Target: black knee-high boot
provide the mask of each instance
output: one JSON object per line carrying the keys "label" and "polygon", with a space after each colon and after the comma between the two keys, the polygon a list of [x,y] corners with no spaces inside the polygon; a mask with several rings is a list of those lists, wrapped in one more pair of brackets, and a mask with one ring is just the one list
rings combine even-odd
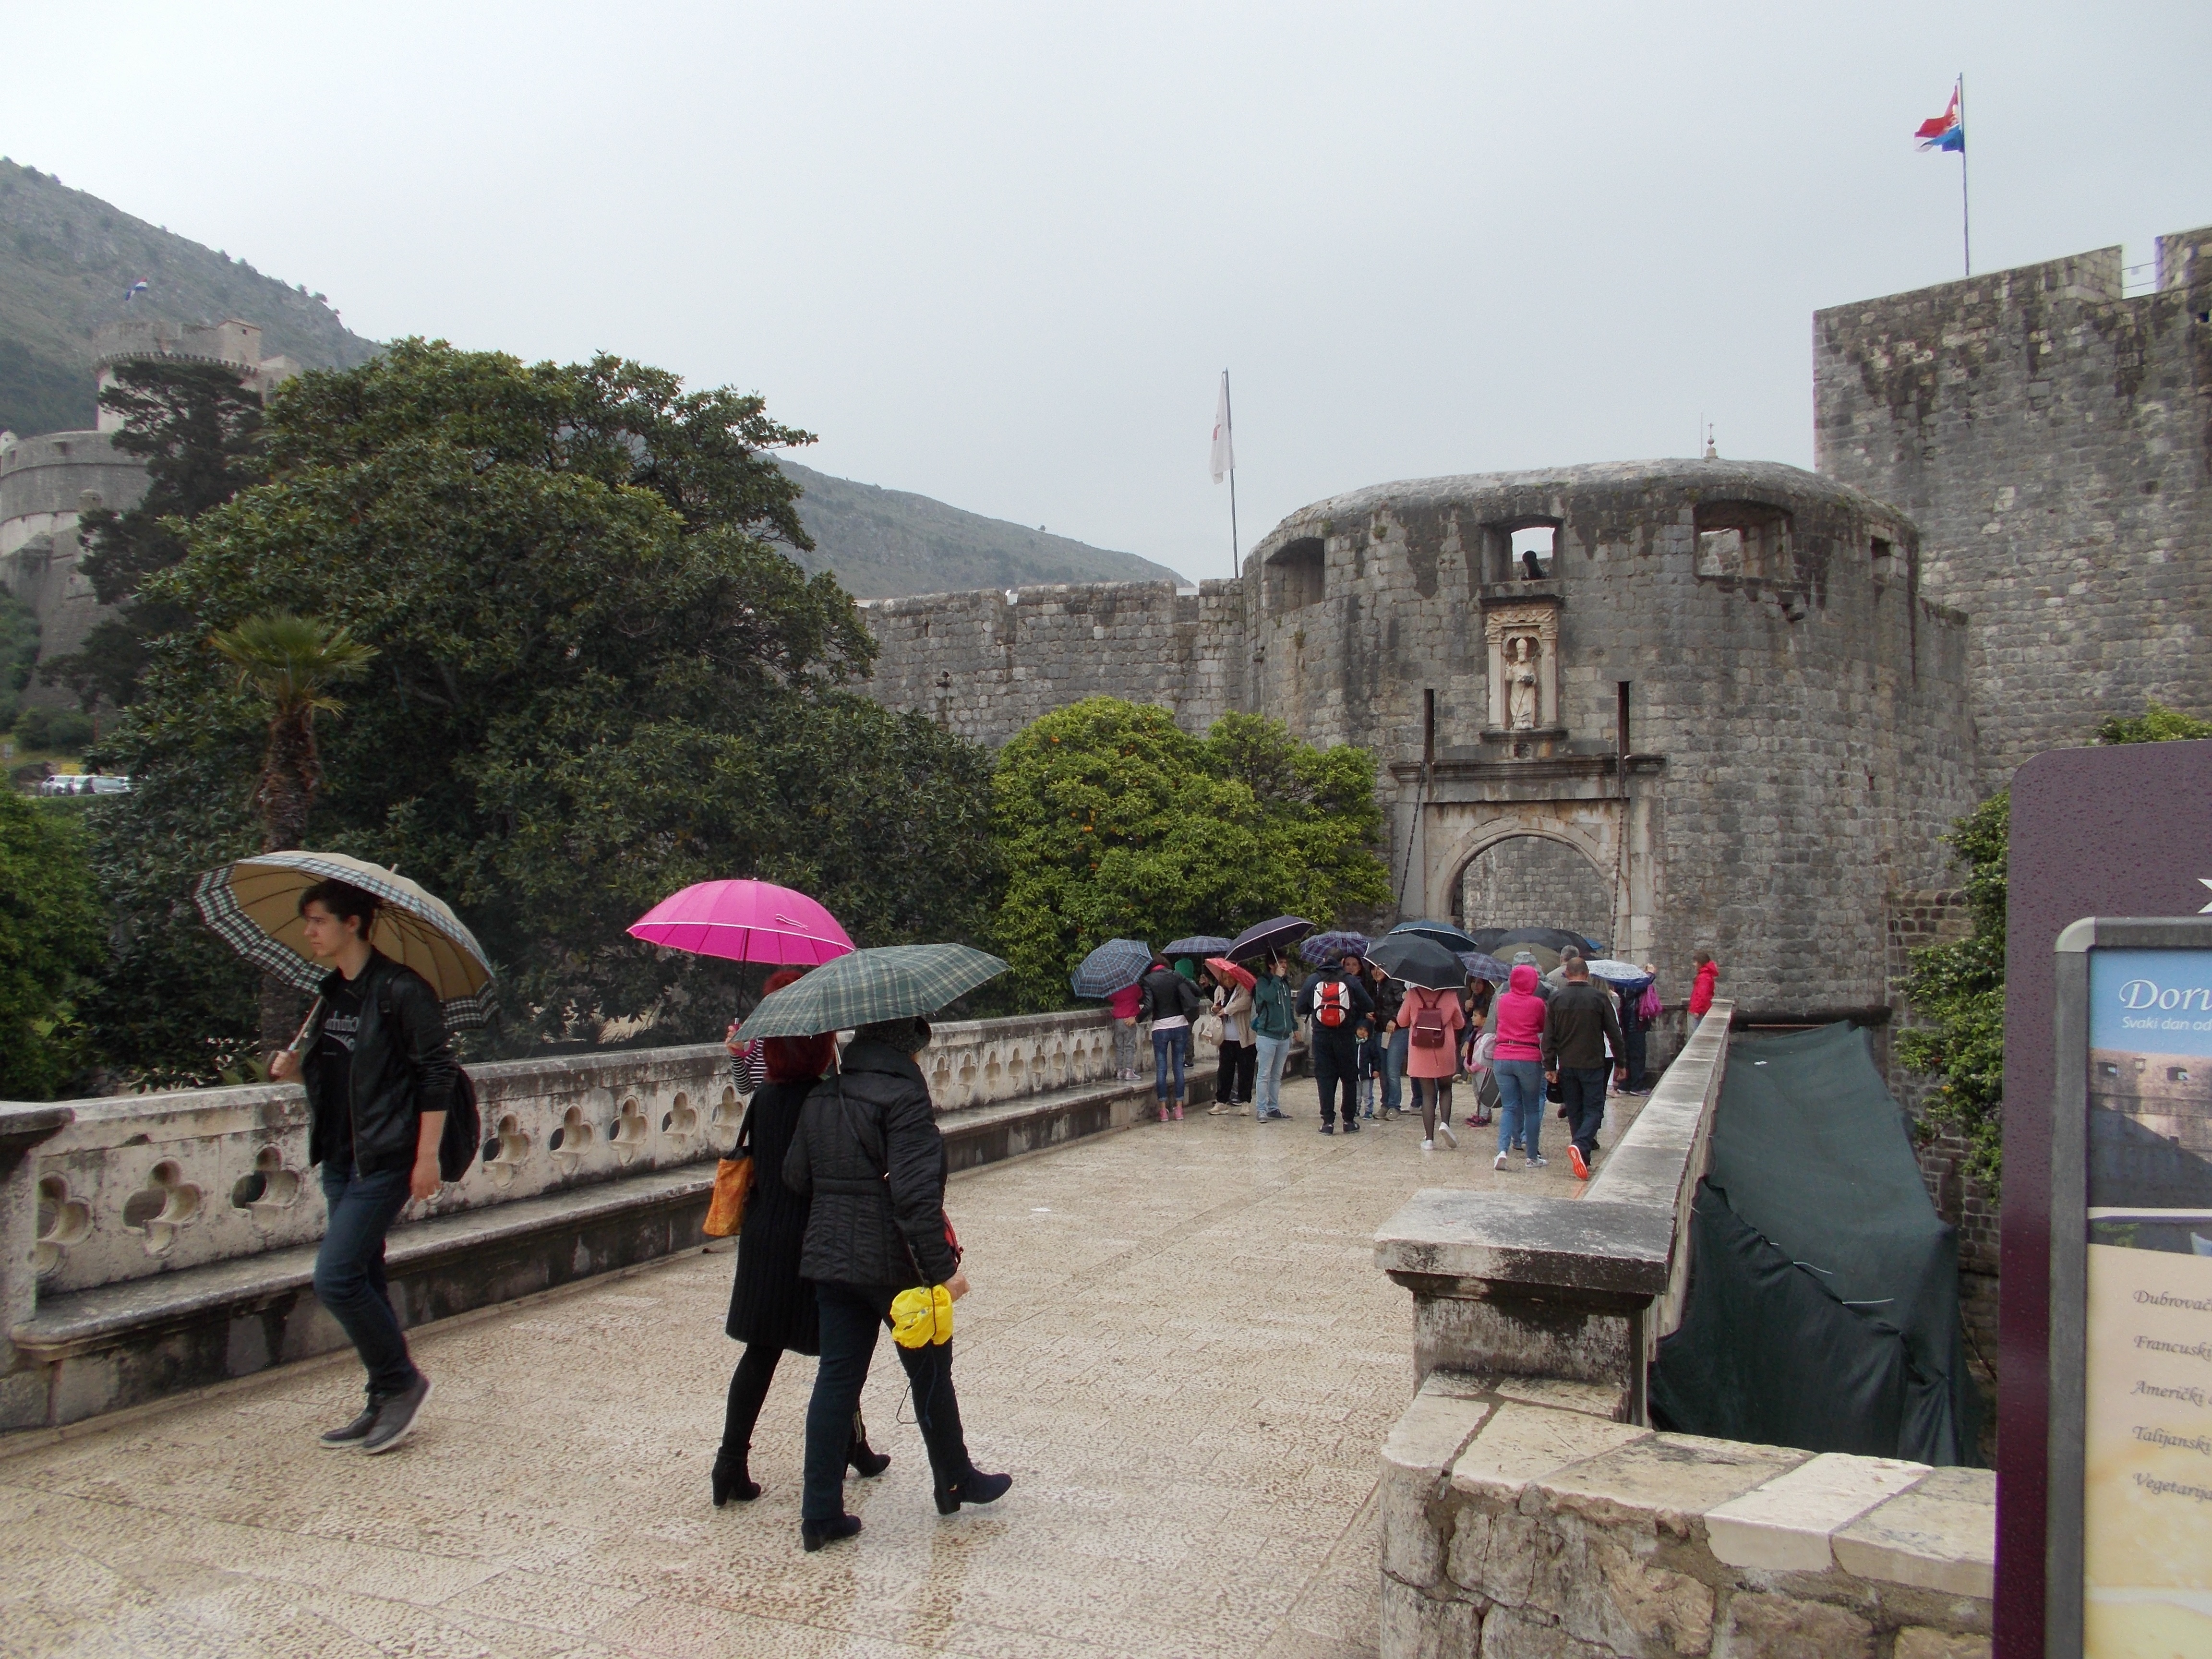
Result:
{"label": "black knee-high boot", "polygon": [[728,1387],[723,1437],[710,1476],[714,1505],[720,1508],[730,1501],[749,1502],[759,1496],[760,1486],[750,1479],[747,1464],[751,1434],[768,1393],[781,1352],[781,1349],[748,1344],[734,1370]]}

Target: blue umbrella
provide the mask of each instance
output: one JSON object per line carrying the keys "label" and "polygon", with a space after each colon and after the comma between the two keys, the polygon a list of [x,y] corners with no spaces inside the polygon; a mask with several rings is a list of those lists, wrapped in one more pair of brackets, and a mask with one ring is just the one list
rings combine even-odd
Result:
{"label": "blue umbrella", "polygon": [[1480,947],[1476,940],[1466,932],[1455,925],[1445,921],[1431,920],[1423,920],[1401,923],[1390,930],[1391,936],[1410,934],[1429,939],[1455,953],[1478,951]]}
{"label": "blue umbrella", "polygon": [[1315,923],[1297,916],[1281,916],[1247,927],[1222,954],[1233,962],[1244,962],[1255,957],[1283,952],[1314,932]]}
{"label": "blue umbrella", "polygon": [[1365,957],[1369,950],[1369,941],[1364,934],[1347,931],[1334,931],[1310,937],[1301,945],[1299,953],[1308,963],[1316,966],[1340,961],[1346,953]]}
{"label": "blue umbrella", "polygon": [[1470,978],[1478,979],[1497,985],[1507,984],[1510,980],[1510,967],[1493,956],[1478,951],[1462,951],[1457,953]]}
{"label": "blue umbrella", "polygon": [[1138,982],[1143,976],[1153,958],[1150,945],[1142,940],[1115,939],[1103,943],[1087,956],[1070,979],[1072,991],[1079,998],[1104,998]]}
{"label": "blue umbrella", "polygon": [[1161,954],[1167,957],[1203,957],[1226,955],[1232,942],[1224,938],[1217,936],[1191,936],[1171,942],[1164,948]]}

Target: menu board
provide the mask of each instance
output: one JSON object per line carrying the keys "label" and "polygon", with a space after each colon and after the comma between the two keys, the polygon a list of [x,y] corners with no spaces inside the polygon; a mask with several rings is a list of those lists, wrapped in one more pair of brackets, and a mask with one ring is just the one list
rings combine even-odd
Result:
{"label": "menu board", "polygon": [[2212,1653],[2212,950],[2094,950],[2089,954],[2082,1612],[2083,1652],[2093,1659],[2158,1659]]}

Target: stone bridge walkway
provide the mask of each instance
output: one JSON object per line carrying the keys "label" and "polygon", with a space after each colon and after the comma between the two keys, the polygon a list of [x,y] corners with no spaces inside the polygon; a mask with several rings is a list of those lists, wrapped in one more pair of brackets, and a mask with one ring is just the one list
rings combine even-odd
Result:
{"label": "stone bridge walkway", "polygon": [[1206,1117],[1106,1137],[956,1178],[950,1200],[978,1289],[960,1308],[957,1376],[978,1462],[1017,1476],[1007,1500],[940,1520],[887,1340],[866,1396],[873,1440],[895,1458],[885,1477],[846,1488],[867,1530],[853,1544],[805,1556],[796,1537],[801,1423],[812,1362],[787,1360],[756,1437],[757,1503],[712,1510],[707,1478],[735,1347],[721,1334],[732,1258],[700,1254],[425,1330],[416,1346],[438,1389],[410,1445],[382,1460],[319,1451],[313,1436],[356,1408],[359,1376],[349,1354],[237,1383],[108,1425],[0,1449],[0,1653],[188,1656],[1254,1656],[1300,1659],[1373,1653],[1376,1623],[1378,1447],[1410,1395],[1410,1299],[1371,1266],[1370,1232],[1419,1186],[1509,1183],[1573,1190],[1562,1156],[1545,1171],[1492,1176],[1489,1145],[1423,1156],[1411,1121],[1322,1139],[1310,1082],[1285,1091],[1291,1122]]}

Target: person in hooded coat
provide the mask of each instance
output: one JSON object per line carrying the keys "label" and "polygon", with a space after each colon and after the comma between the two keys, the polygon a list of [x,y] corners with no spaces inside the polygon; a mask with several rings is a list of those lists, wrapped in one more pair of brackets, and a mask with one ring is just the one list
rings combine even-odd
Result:
{"label": "person in hooded coat", "polygon": [[1492,1006],[1492,1071],[1499,1090],[1498,1147],[1493,1168],[1505,1170],[1510,1149],[1517,1140],[1524,1146],[1524,1168],[1542,1167],[1546,1162],[1540,1153],[1540,1136],[1547,1098],[1541,1046],[1547,1005],[1538,994],[1540,975],[1532,962],[1516,963],[1510,969],[1508,988],[1496,998]]}
{"label": "person in hooded coat", "polygon": [[[819,1353],[817,1304],[812,1288],[799,1278],[799,1257],[811,1206],[782,1181],[783,1166],[805,1098],[836,1057],[834,1036],[765,1038],[758,1049],[766,1079],[751,1092],[738,1146],[753,1158],[753,1182],[740,1230],[726,1334],[746,1345],[727,1386],[724,1434],[709,1477],[714,1505],[754,1500],[762,1489],[750,1476],[748,1462],[752,1434],[781,1356],[786,1351],[811,1356]],[[847,1465],[867,1478],[882,1474],[890,1460],[869,1448],[861,1412],[854,1407]],[[786,969],[769,976],[763,994],[781,989],[801,978],[799,971]]]}
{"label": "person in hooded coat", "polygon": [[[943,1285],[955,1301],[969,1289],[943,1209],[948,1162],[926,1080],[915,1060],[930,1039],[927,1020],[906,1016],[860,1026],[841,1057],[838,1069],[810,1092],[783,1164],[784,1184],[811,1202],[799,1259],[799,1273],[815,1284],[822,1354],[807,1416],[800,1539],[808,1552],[859,1533],[861,1522],[842,1510],[842,1475],[850,1425],[880,1330],[888,1327],[893,1299],[908,1287]],[[930,1461],[939,1514],[994,1501],[1011,1487],[1011,1476],[979,1473],[969,1458],[952,1378],[952,1340],[897,1347]]]}

